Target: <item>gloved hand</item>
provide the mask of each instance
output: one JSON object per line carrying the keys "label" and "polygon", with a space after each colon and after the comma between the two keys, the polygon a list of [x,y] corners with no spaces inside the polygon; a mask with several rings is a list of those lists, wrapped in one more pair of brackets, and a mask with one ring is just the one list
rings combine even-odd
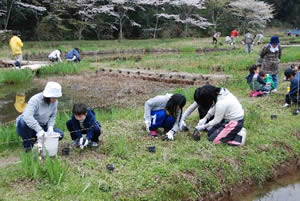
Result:
{"label": "gloved hand", "polygon": [[151,125],[151,122],[147,120],[144,121],[146,129],[146,130],[149,134],[150,133],[150,129],[149,129]]}
{"label": "gloved hand", "polygon": [[203,119],[200,119],[197,125],[198,126],[206,124],[207,120],[206,118],[201,118]]}
{"label": "gloved hand", "polygon": [[47,132],[49,134],[55,133],[54,132],[53,127],[51,126],[49,126]]}
{"label": "gloved hand", "polygon": [[88,139],[87,139],[83,137],[81,137],[79,141],[80,148],[83,149],[86,147],[87,147],[88,143]]}
{"label": "gloved hand", "polygon": [[186,121],[181,121],[180,124],[180,130],[183,131],[188,131],[188,128],[185,122]]}
{"label": "gloved hand", "polygon": [[205,129],[205,125],[198,125],[194,128],[198,131],[203,131]]}
{"label": "gloved hand", "polygon": [[45,135],[45,131],[44,130],[40,130],[36,135],[38,139],[41,138]]}
{"label": "gloved hand", "polygon": [[175,132],[171,130],[170,131],[166,133],[166,135],[169,141],[170,140],[174,140],[174,136]]}

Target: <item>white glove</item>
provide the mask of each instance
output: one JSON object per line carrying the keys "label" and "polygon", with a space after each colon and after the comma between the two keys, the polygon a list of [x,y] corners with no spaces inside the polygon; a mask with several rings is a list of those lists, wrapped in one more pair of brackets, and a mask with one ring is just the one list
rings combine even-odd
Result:
{"label": "white glove", "polygon": [[198,125],[194,128],[199,131],[203,131],[205,129],[205,125]]}
{"label": "white glove", "polygon": [[150,129],[149,129],[151,125],[151,122],[147,120],[144,121],[146,127],[146,131],[149,133],[150,133]]}
{"label": "white glove", "polygon": [[41,138],[45,135],[45,131],[44,130],[40,130],[36,135],[38,139]]}
{"label": "white glove", "polygon": [[200,126],[206,124],[207,120],[206,118],[201,118],[203,119],[200,119],[197,125],[198,126]]}
{"label": "white glove", "polygon": [[180,123],[180,129],[181,131],[186,130],[187,126],[185,122],[185,121],[182,120]]}
{"label": "white glove", "polygon": [[87,139],[83,137],[81,137],[79,142],[81,150],[82,149],[84,148],[87,147],[88,143],[88,139]]}
{"label": "white glove", "polygon": [[53,127],[51,126],[49,126],[47,132],[49,134],[55,133],[54,132]]}
{"label": "white glove", "polygon": [[167,133],[166,134],[168,139],[170,140],[174,140],[174,131],[171,130]]}

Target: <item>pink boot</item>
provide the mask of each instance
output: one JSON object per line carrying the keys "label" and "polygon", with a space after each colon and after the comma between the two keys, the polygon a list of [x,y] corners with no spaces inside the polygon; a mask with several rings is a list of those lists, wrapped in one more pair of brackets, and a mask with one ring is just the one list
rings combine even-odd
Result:
{"label": "pink boot", "polygon": [[157,137],[157,131],[153,130],[151,132],[150,130],[152,137]]}

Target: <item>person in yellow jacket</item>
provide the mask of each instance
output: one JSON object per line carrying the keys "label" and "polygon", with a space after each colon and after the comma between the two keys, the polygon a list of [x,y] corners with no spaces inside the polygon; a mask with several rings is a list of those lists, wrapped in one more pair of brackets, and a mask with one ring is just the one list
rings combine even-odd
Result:
{"label": "person in yellow jacket", "polygon": [[18,32],[13,32],[13,36],[10,40],[9,44],[12,50],[12,53],[14,57],[15,55],[16,62],[14,64],[16,67],[21,68],[21,61],[23,60],[22,55],[22,50],[21,48],[23,47],[23,43],[19,37],[19,36]]}

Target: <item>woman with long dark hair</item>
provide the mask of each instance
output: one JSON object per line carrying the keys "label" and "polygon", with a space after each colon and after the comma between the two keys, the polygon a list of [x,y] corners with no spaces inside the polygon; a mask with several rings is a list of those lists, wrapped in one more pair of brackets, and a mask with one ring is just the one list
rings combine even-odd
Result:
{"label": "woman with long dark hair", "polygon": [[200,87],[196,89],[194,93],[194,102],[187,108],[183,114],[180,124],[180,129],[183,131],[187,131],[188,129],[187,125],[186,125],[185,121],[191,114],[193,112],[197,109],[199,114],[199,119],[203,119],[209,110],[211,106],[210,104],[202,104],[201,108],[200,105],[197,103],[200,101],[196,101],[200,99],[199,97],[201,93],[202,87]]}
{"label": "woman with long dark hair", "polygon": [[[206,85],[196,91],[194,98],[196,103],[193,103],[195,109],[195,106],[205,108],[210,108],[206,115],[201,119],[195,129],[199,131],[207,130],[208,134],[209,140],[218,145],[221,142],[233,145],[239,146],[244,144],[246,135],[245,134],[245,129],[243,128],[244,116],[244,111],[241,105],[236,97],[225,88],[218,88],[214,86],[210,85]],[[187,117],[185,114],[183,120]],[[242,133],[239,132],[242,130]]]}
{"label": "woman with long dark hair", "polygon": [[151,133],[152,137],[157,137],[157,128],[164,128],[164,132],[167,134],[165,139],[174,140],[174,135],[179,129],[179,123],[181,120],[182,113],[182,109],[186,103],[186,99],[183,95],[179,94],[168,94],[164,95],[160,95],[150,99],[145,103],[144,110],[144,117],[147,133]]}

